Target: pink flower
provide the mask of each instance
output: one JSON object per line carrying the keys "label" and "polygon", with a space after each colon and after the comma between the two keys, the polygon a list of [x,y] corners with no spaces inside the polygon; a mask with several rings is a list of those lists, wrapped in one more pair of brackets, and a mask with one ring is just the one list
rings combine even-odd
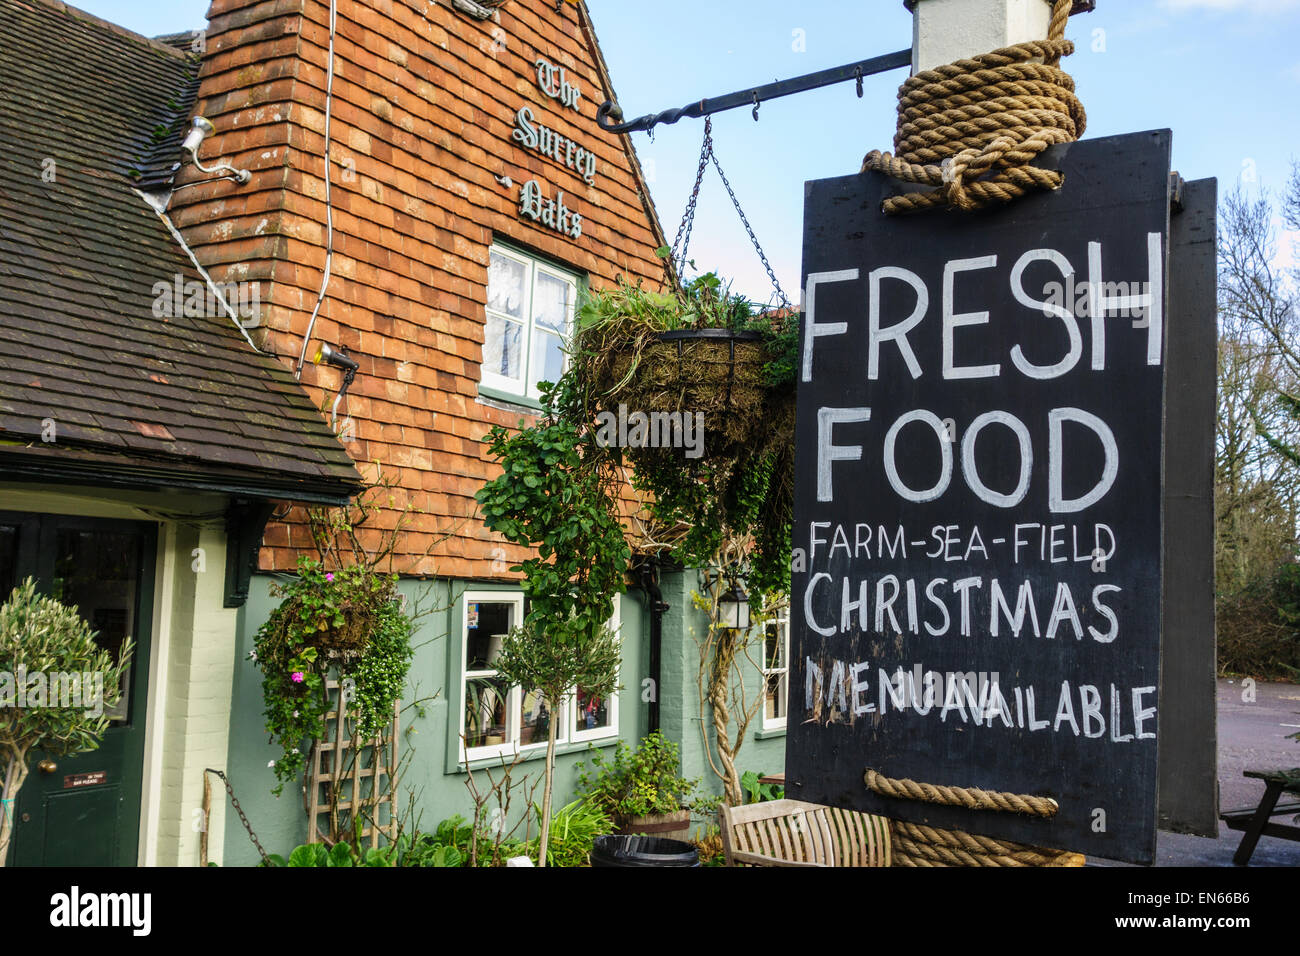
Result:
{"label": "pink flower", "polygon": [[333,583],[334,579],[334,574],[331,572],[325,575],[326,582]]}
{"label": "pink flower", "polygon": [[305,680],[303,672],[293,672],[291,675],[291,680],[295,683],[301,683]]}

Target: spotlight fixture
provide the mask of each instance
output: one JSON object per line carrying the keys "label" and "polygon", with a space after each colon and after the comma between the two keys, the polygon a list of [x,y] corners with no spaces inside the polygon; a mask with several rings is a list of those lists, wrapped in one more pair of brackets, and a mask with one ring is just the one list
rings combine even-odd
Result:
{"label": "spotlight fixture", "polygon": [[198,159],[198,150],[208,135],[214,131],[214,125],[203,116],[196,116],[193,120],[192,127],[181,147],[189,156],[196,168],[203,172],[211,174],[228,174],[221,178],[230,178],[242,185],[247,184],[251,179],[251,173],[246,169],[238,169],[225,163],[206,168]]}
{"label": "spotlight fixture", "polygon": [[353,381],[359,367],[358,363],[343,351],[322,343],[313,359],[313,363],[317,365],[324,363],[342,369],[344,373],[342,385],[334,402],[331,411],[331,428],[335,427],[338,407]]}

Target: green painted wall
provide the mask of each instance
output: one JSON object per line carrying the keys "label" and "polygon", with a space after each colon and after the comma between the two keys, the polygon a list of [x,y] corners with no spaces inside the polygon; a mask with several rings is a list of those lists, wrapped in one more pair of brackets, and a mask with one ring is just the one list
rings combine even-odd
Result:
{"label": "green painted wall", "polygon": [[[458,714],[448,699],[457,700],[462,596],[465,590],[503,590],[499,587],[461,582],[404,580],[400,587],[409,602],[419,600],[445,609],[420,619],[414,641],[416,652],[408,681],[412,688],[406,699],[437,693],[437,698],[426,706],[423,719],[410,710],[403,714],[402,751],[414,749],[400,788],[399,814],[410,805],[409,790],[414,788],[422,828],[431,829],[440,821],[457,813],[467,817],[473,812],[464,772],[455,768],[454,742],[459,731]],[[289,784],[279,799],[270,794],[276,782],[269,764],[277,755],[264,730],[261,673],[248,658],[257,630],[279,601],[268,593],[273,577],[259,574],[252,579],[249,600],[240,613],[227,770],[238,799],[267,852],[285,854],[306,840],[307,827],[301,792]],[[643,639],[646,615],[637,593],[622,595],[621,612],[624,659],[619,714],[620,737],[634,744],[646,730],[646,707],[641,701],[641,675],[645,674],[648,650]],[[589,753],[587,743],[561,746],[556,766],[555,798],[558,806],[572,799],[577,780],[575,765]],[[224,866],[253,865],[260,859],[235,813],[226,813]],[[542,774],[541,753],[522,764],[516,774]],[[617,740],[599,742],[596,747],[613,747]]]}
{"label": "green painted wall", "polygon": [[[456,768],[457,710],[462,596],[465,591],[511,590],[497,586],[458,581],[422,582],[405,579],[400,586],[407,599],[444,609],[422,618],[413,643],[417,646],[409,680],[414,687],[407,697],[438,695],[420,718],[410,710],[403,715],[402,748],[414,748],[401,787],[399,813],[410,804],[409,789],[415,789],[422,828],[429,829],[453,814],[469,815],[472,809],[463,771]],[[239,615],[227,772],[243,808],[267,852],[284,854],[307,839],[301,793],[289,785],[278,800],[270,794],[276,782],[268,764],[277,757],[262,723],[261,673],[248,658],[256,632],[279,600],[270,596],[271,576],[253,577],[248,602]],[[699,587],[696,572],[665,574],[661,589],[671,609],[664,617],[660,718],[664,733],[682,747],[684,775],[699,778],[711,792],[721,793],[721,783],[708,767],[699,718],[699,650],[695,638],[707,628],[706,616],[692,605],[691,590]],[[643,594],[633,591],[622,596],[623,673],[619,710],[619,736],[633,746],[648,730],[649,616]],[[784,734],[760,739],[760,715],[753,720],[739,759],[740,768],[776,772],[784,767]],[[254,865],[259,859],[236,814],[226,813],[224,866]],[[587,743],[562,746],[557,761],[556,806],[571,800],[577,780],[575,767],[588,753]],[[745,684],[752,695],[761,693],[761,674],[750,668]],[[539,755],[520,766],[523,773],[540,775],[544,765]],[[615,739],[596,746],[614,747]],[[761,646],[753,656],[761,660]]]}

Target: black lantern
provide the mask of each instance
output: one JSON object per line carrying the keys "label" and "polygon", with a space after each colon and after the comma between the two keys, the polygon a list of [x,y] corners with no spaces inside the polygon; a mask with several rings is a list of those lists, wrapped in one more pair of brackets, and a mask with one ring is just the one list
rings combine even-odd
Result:
{"label": "black lantern", "polygon": [[718,603],[718,623],[720,627],[736,630],[747,630],[750,625],[750,610],[748,596],[740,585],[733,583],[728,591],[724,592],[720,597]]}

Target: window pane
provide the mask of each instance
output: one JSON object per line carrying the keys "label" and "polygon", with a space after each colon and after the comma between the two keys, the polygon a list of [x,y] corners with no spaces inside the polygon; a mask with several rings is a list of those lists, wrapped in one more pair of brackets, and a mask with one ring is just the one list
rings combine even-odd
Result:
{"label": "window pane", "polygon": [[[134,636],[137,589],[139,585],[139,537],[132,533],[67,529],[58,531],[55,569],[52,596],[63,603],[76,606],[80,614],[96,632],[96,642],[116,660],[126,639]],[[122,695],[118,705],[105,711],[112,720],[125,721],[128,717],[130,686],[130,667],[123,677],[121,687]]]}
{"label": "window pane", "polygon": [[490,670],[500,650],[503,638],[514,624],[515,604],[500,602],[470,602],[467,606],[466,635],[466,651],[467,671]]}
{"label": "window pane", "polygon": [[[519,728],[519,746],[523,747],[547,742],[551,722],[555,716],[549,703],[539,691],[529,691],[523,694]],[[565,735],[561,727],[557,725],[557,740],[565,740]]]}
{"label": "window pane", "polygon": [[524,313],[525,287],[528,269],[524,264],[493,251],[490,255],[487,308],[491,310],[503,313],[521,321],[525,318]]}
{"label": "window pane", "polygon": [[765,666],[766,670],[785,668],[785,625],[775,622],[769,622],[766,627]]}
{"label": "window pane", "polygon": [[568,282],[538,271],[533,313],[537,326],[548,328],[563,335],[568,332],[568,323],[572,294],[572,286]]}
{"label": "window pane", "polygon": [[787,675],[783,673],[778,675],[770,675],[767,679],[765,718],[768,722],[785,718],[787,714]]}
{"label": "window pane", "polygon": [[522,356],[523,325],[488,314],[486,322],[483,367],[485,371],[510,379],[523,380]]}
{"label": "window pane", "polygon": [[611,727],[611,718],[608,698],[597,697],[590,694],[587,690],[579,688],[576,697],[577,715],[576,727],[579,732]]}
{"label": "window pane", "polygon": [[531,384],[535,385],[543,381],[555,383],[564,375],[566,356],[562,349],[561,339],[556,335],[538,330],[534,338],[532,363],[530,372]]}
{"label": "window pane", "polygon": [[509,688],[501,678],[471,678],[466,681],[465,702],[465,745],[467,749],[478,747],[499,745],[505,742]]}
{"label": "window pane", "polygon": [[18,528],[13,526],[0,525],[0,603],[7,601],[12,590],[17,585],[16,574],[16,567],[18,540]]}

